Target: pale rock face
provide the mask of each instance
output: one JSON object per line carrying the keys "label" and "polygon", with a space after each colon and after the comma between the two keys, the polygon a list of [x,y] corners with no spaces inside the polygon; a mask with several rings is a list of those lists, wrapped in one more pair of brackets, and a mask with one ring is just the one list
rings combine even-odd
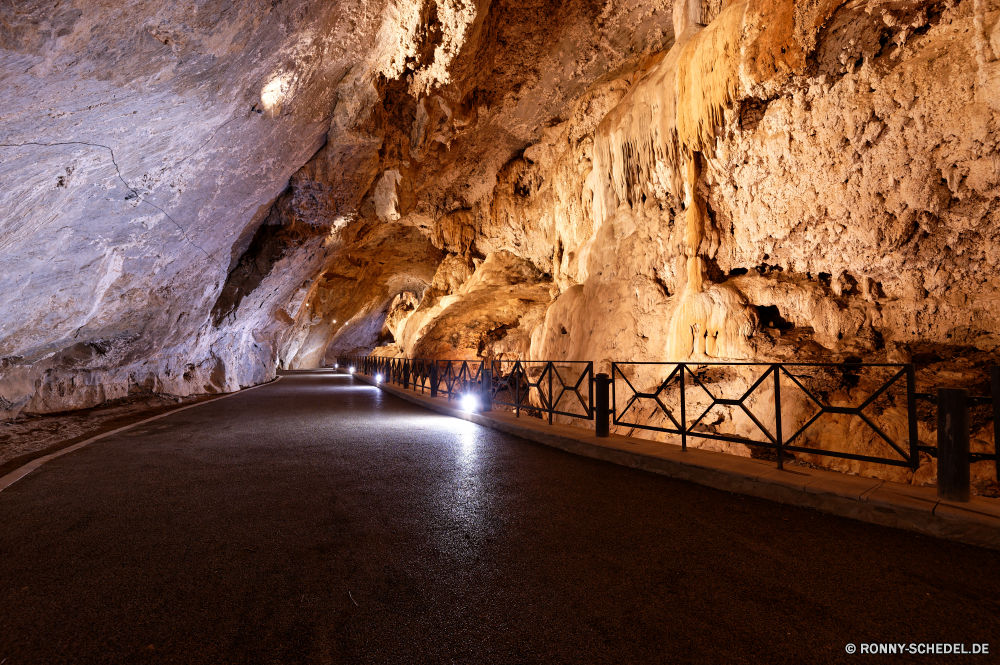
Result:
{"label": "pale rock face", "polygon": [[400,299],[390,311],[386,324],[394,339],[394,355],[409,357],[443,358],[467,360],[486,356],[499,359],[525,357],[529,352],[531,334],[538,326],[551,299],[552,289],[532,264],[507,252],[489,254],[473,274],[461,259],[452,254],[443,262],[434,278],[432,288],[425,293],[422,301],[410,308],[408,299]]}
{"label": "pale rock face", "polygon": [[377,182],[373,196],[376,216],[383,222],[395,222],[399,220],[397,188],[401,180],[401,176],[397,170],[387,170]]}
{"label": "pale rock face", "polygon": [[[7,416],[88,406],[142,389],[177,394],[232,390],[271,379],[276,368],[312,368],[343,355],[594,360],[598,372],[628,360],[880,361],[917,363],[919,390],[955,384],[986,392],[986,369],[1000,348],[1000,284],[994,276],[1000,227],[1000,5],[990,0],[841,2],[641,0],[600,4],[398,0],[379,2],[178,2],[78,0],[55,7],[31,2],[0,7],[0,80],[5,92],[0,133],[0,293],[0,412]],[[833,418],[809,432],[808,445],[885,454],[871,433]],[[916,473],[824,458],[808,459],[845,470],[916,482],[933,480],[933,459]],[[847,404],[875,384],[838,378],[827,387],[831,399]],[[750,436],[756,425],[732,408],[710,426]],[[789,392],[782,423],[801,424],[809,418],[809,400]],[[737,391],[753,385],[752,377],[735,370],[717,375],[718,385]],[[902,415],[890,405],[881,414],[886,429],[899,432]],[[974,446],[989,448],[991,426],[977,421]],[[920,439],[933,440],[934,422],[924,419]],[[655,370],[642,370],[634,380],[656,384]],[[744,446],[718,448],[750,455]]]}
{"label": "pale rock face", "polygon": [[237,389],[272,377],[283,326],[272,314],[317,267],[309,257],[318,246],[282,266],[298,275],[288,282],[271,275],[259,282],[269,292],[252,297],[255,312],[241,311],[216,327],[210,317],[230,267],[290,178],[322,144],[338,94],[336,85],[356,64],[353,52],[370,50],[379,16],[350,3],[270,3],[97,1],[68,3],[8,3],[1,8],[0,69],[5,93],[0,138],[0,239],[4,312],[0,327],[0,412],[45,411],[87,406],[123,395],[138,385],[178,394]]}

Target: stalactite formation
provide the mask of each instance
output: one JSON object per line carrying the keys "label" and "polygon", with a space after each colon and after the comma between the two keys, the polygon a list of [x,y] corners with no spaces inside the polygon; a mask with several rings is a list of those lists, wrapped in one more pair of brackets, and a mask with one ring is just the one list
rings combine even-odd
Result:
{"label": "stalactite formation", "polygon": [[[961,385],[977,390],[1000,347],[1000,287],[992,277],[1000,240],[1000,7],[996,0],[816,0],[635,0],[629,3],[384,0],[374,4],[301,0],[220,6],[184,0],[165,7],[146,0],[80,0],[60,10],[32,2],[0,7],[0,67],[5,103],[0,143],[0,242],[5,310],[0,315],[0,412],[5,417],[65,410],[148,392],[177,396],[232,390],[271,379],[278,369],[316,367],[342,353],[593,360],[604,370],[612,360],[914,360],[920,386]],[[978,422],[973,446],[987,446],[993,430]],[[834,445],[830,432],[815,435],[814,446]],[[804,402],[790,407],[789,423],[807,410]],[[717,426],[742,428],[735,415]],[[879,445],[859,434],[858,447]]]}

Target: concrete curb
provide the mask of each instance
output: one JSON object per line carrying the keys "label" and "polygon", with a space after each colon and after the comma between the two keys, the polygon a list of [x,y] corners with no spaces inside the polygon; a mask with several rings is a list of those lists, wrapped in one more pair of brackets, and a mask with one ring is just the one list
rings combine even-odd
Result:
{"label": "concrete curb", "polygon": [[368,377],[355,373],[357,378],[384,391],[426,408],[572,453],[693,482],[714,488],[809,508],[845,517],[1000,550],[1000,500],[975,497],[968,504],[939,500],[935,488],[907,485],[805,467],[795,467],[778,470],[773,463],[697,449],[682,452],[679,446],[632,437],[613,435],[607,438],[596,438],[593,431],[565,425],[549,425],[532,418],[517,418],[509,412],[469,413],[456,408],[444,398],[436,398],[384,384],[376,384]]}
{"label": "concrete curb", "polygon": [[193,408],[275,383],[282,377],[278,376],[273,380],[266,383],[246,388],[211,399],[181,407],[95,436],[47,455],[34,459],[0,478],[0,492],[51,460],[72,452],[97,441],[147,423]]}

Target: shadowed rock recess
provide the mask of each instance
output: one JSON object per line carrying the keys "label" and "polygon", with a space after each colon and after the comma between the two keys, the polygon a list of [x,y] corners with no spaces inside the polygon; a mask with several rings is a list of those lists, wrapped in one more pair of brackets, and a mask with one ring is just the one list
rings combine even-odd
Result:
{"label": "shadowed rock recess", "polygon": [[[186,395],[230,391],[271,380],[279,368],[315,368],[341,354],[423,357],[594,360],[600,372],[613,360],[706,360],[915,362],[919,390],[958,385],[983,395],[1000,343],[1000,151],[1000,3],[996,0],[745,0],[561,0],[177,0],[29,0],[0,4],[0,301],[0,416],[86,408],[134,394]],[[809,445],[884,454],[884,444],[865,428],[845,430],[833,418],[810,433]],[[807,459],[845,471],[921,483],[934,481],[934,461],[928,457],[919,472],[830,458]],[[847,375],[821,387],[830,399],[847,403],[873,385]],[[811,415],[805,396],[789,394],[783,422],[802,423]],[[719,431],[748,431],[749,421],[731,408],[709,425]],[[973,450],[992,451],[992,424],[973,420]],[[898,403],[877,412],[889,432],[902,427]],[[920,439],[934,441],[934,419],[922,413]],[[719,380],[738,388],[750,380],[736,372]],[[992,472],[983,462],[972,471],[980,486]]]}

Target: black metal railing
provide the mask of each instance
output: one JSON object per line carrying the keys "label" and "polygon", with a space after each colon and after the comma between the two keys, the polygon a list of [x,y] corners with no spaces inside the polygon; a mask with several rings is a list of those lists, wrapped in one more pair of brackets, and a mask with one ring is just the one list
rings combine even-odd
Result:
{"label": "black metal railing", "polygon": [[[810,363],[672,363],[614,362],[612,366],[612,417],[615,425],[677,434],[684,450],[689,438],[709,439],[771,449],[776,453],[778,466],[782,469],[785,453],[796,452],[907,467],[915,470],[919,464],[916,412],[912,398],[914,381],[913,365]],[[800,445],[810,429],[826,414],[854,417],[865,423],[893,454],[889,456],[867,455]],[[907,426],[902,441],[896,432],[890,433],[865,411],[876,405],[885,410],[892,388],[901,388]],[[819,382],[828,387],[861,383],[862,374],[873,369],[889,374],[872,384],[866,396],[853,404],[831,404],[831,394],[820,386],[806,384]],[[710,420],[710,414],[723,415],[725,409],[742,414],[749,425],[745,434],[719,431]],[[800,405],[803,399],[813,415],[793,429],[781,420],[793,392]],[[723,386],[730,387],[741,386],[738,394],[722,395]]]}
{"label": "black metal railing", "polygon": [[[938,461],[937,478],[938,494],[943,498],[960,501],[968,501],[970,497],[970,467],[972,463],[992,460],[994,464],[995,479],[1000,481],[1000,366],[991,366],[990,371],[991,395],[987,397],[970,395],[967,389],[938,389],[936,393],[915,393],[915,398],[935,404],[937,412],[937,446],[919,445],[920,451],[935,457]],[[994,431],[994,453],[971,452],[970,408],[991,406]]]}
{"label": "black metal railing", "polygon": [[442,395],[451,400],[467,392],[474,391],[478,394],[482,378],[483,361],[468,360],[379,358],[379,357],[345,356],[337,359],[338,367],[347,368],[353,367],[356,371],[367,376],[380,377],[385,383],[396,384],[408,388],[412,385],[413,389],[431,393],[435,396]]}
{"label": "black metal railing", "polygon": [[521,410],[547,416],[550,425],[553,421],[553,416],[559,415],[586,420],[594,419],[593,363],[588,361],[544,361],[500,360],[490,362],[492,403],[513,407],[515,413],[519,418]]}
{"label": "black metal railing", "polygon": [[489,405],[509,406],[519,418],[522,411],[548,418],[550,425],[558,415],[587,420],[594,419],[593,363],[582,361],[489,361],[434,359],[407,359],[346,356],[338,358],[338,365],[372,377],[381,377],[382,381],[436,396],[443,396],[451,400],[467,393],[473,393],[488,400]]}
{"label": "black metal railing", "polygon": [[[969,463],[993,460],[1000,480],[1000,455],[969,451],[969,407],[992,405],[995,437],[1000,436],[1000,367],[991,368],[991,397],[973,397],[963,390],[940,389],[936,394],[915,392],[915,366],[909,364],[841,363],[611,362],[611,375],[595,374],[592,361],[457,360],[381,358],[368,356],[338,357],[338,365],[401,386],[451,400],[470,392],[482,398],[484,411],[496,404],[511,408],[519,418],[521,410],[553,421],[555,415],[594,421],[597,436],[609,436],[610,425],[675,434],[685,451],[691,438],[737,443],[773,451],[780,469],[789,453],[841,458],[918,470],[921,452],[938,458],[939,493],[945,498],[968,501]],[[808,446],[810,435],[822,424],[825,415],[860,423],[870,431],[879,450],[870,454]],[[917,399],[935,402],[939,413],[937,446],[918,441]],[[733,426],[742,416],[742,431],[724,431],[719,425]]]}
{"label": "black metal railing", "polygon": [[[455,360],[439,361],[438,368],[438,381],[436,389],[438,394],[444,394],[450,401],[464,394],[481,392],[480,384],[481,384],[483,364],[481,361]],[[433,383],[433,379],[429,380]]]}

